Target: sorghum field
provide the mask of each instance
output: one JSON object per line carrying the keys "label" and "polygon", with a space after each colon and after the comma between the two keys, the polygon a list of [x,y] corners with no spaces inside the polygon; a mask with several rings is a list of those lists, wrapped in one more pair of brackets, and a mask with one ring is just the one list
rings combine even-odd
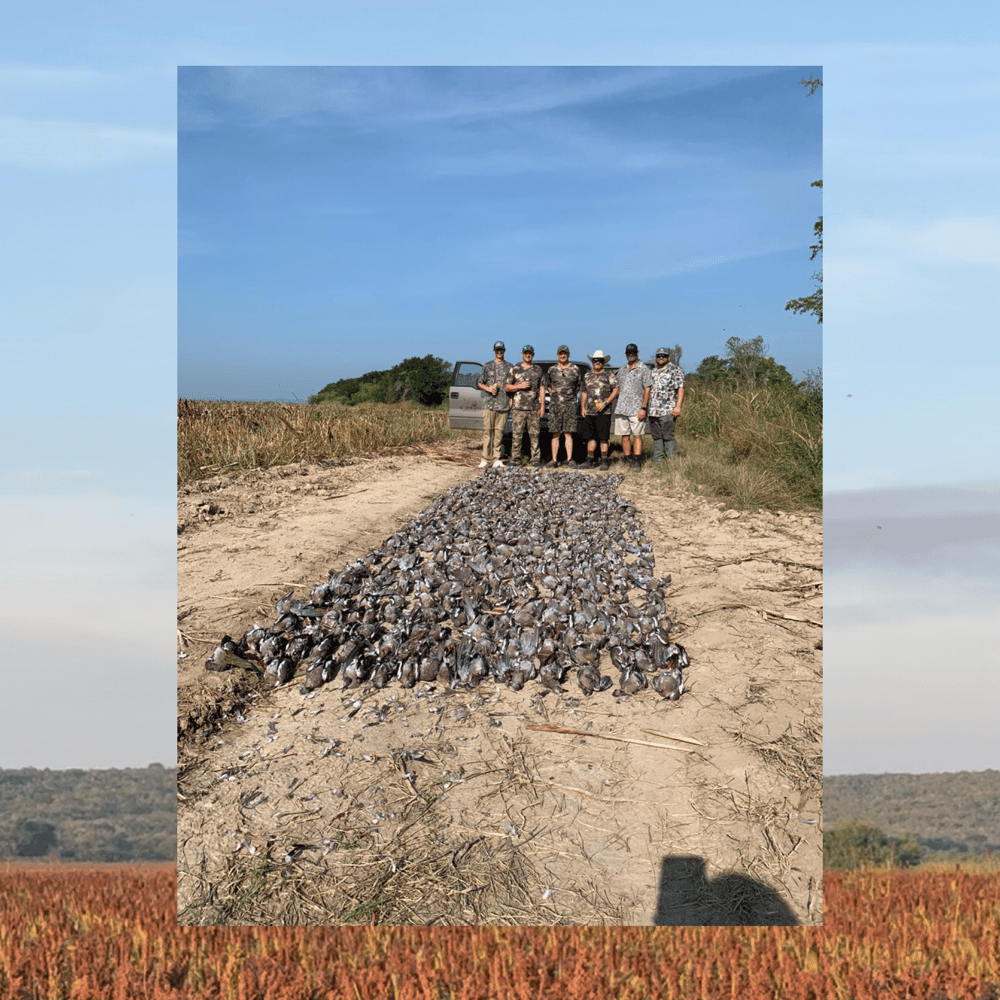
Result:
{"label": "sorghum field", "polygon": [[827,920],[825,928],[424,928],[420,929],[180,928],[176,925],[174,872],[158,866],[82,868],[8,866],[0,875],[0,1000],[112,998],[255,1000],[486,1000],[493,997],[538,1000],[689,1000],[777,998],[906,998],[995,1000],[1000,976],[1000,878],[994,874],[877,872],[827,874],[824,883]]}

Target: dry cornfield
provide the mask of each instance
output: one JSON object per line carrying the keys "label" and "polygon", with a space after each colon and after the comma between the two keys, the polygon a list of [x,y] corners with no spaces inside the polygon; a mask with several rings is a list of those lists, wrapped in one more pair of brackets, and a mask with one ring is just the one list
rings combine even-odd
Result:
{"label": "dry cornfield", "polygon": [[826,875],[827,921],[825,927],[534,928],[179,928],[176,923],[174,872],[160,866],[87,868],[5,868],[0,886],[0,1000],[92,998],[167,1000],[368,1000],[485,1000],[492,997],[610,1000],[753,998],[864,1000],[877,997],[996,999],[1000,967],[1000,877],[994,874],[883,872],[835,873]]}
{"label": "dry cornfield", "polygon": [[411,404],[363,404],[353,407],[331,403],[319,405],[248,402],[197,401],[182,399],[178,401],[178,483],[216,474],[305,462],[335,462],[347,458],[417,448],[455,435],[448,427],[448,415],[445,409],[430,409]]}

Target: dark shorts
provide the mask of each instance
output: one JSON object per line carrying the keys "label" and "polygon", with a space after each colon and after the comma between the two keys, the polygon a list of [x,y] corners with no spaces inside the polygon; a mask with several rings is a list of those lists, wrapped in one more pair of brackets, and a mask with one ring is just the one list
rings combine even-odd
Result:
{"label": "dark shorts", "polygon": [[585,440],[597,440],[601,442],[609,442],[612,415],[608,413],[606,414],[600,414],[588,415],[583,419],[584,435]]}
{"label": "dark shorts", "polygon": [[573,404],[552,404],[549,411],[548,422],[550,434],[571,434],[577,431],[577,405]]}

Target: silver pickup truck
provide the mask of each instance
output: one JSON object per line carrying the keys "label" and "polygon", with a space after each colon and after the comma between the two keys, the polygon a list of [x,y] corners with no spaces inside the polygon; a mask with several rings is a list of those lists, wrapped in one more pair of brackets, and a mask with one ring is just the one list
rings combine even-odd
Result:
{"label": "silver pickup truck", "polygon": [[[483,362],[460,361],[455,363],[449,394],[449,424],[454,429],[482,430],[483,402],[487,394],[477,387],[482,376]],[[547,416],[542,418],[540,426],[540,443],[543,459],[549,458],[550,438]],[[502,453],[505,458],[509,457],[512,432],[511,420],[509,414],[503,436]],[[578,430],[574,445],[574,457],[579,461],[586,457],[586,444]],[[559,362],[552,360],[533,361],[544,373]],[[580,369],[581,377],[592,368],[586,363],[575,361],[576,366]],[[610,372],[617,371],[617,367],[609,367]],[[546,413],[548,410],[548,394],[546,400]]]}

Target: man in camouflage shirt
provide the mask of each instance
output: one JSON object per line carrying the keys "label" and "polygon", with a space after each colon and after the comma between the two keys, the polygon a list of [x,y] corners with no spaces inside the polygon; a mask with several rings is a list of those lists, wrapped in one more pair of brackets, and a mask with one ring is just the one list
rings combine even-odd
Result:
{"label": "man in camouflage shirt", "polygon": [[522,363],[510,369],[506,386],[507,393],[512,393],[512,426],[513,432],[511,462],[515,463],[520,461],[523,432],[527,426],[531,444],[531,462],[537,468],[541,467],[539,442],[540,420],[545,411],[545,397],[542,370],[533,364],[534,347],[526,344],[522,351]]}
{"label": "man in camouflage shirt", "polygon": [[570,352],[568,345],[560,345],[557,350],[558,364],[549,368],[545,376],[545,384],[549,391],[549,429],[551,433],[552,459],[544,464],[548,467],[554,467],[558,465],[559,434],[564,436],[567,463],[569,467],[575,468],[576,464],[573,460],[573,435],[576,431],[577,419],[577,397],[580,386],[580,374],[578,366],[569,363]]}
{"label": "man in camouflage shirt", "polygon": [[665,457],[677,457],[677,447],[674,435],[674,421],[680,415],[684,392],[684,372],[676,365],[670,362],[670,352],[666,347],[657,348],[655,357],[656,367],[652,374],[652,386],[649,405],[649,426],[653,441],[653,461],[659,461]]}
{"label": "man in camouflage shirt", "polygon": [[507,376],[513,366],[504,360],[505,346],[501,340],[494,343],[494,360],[485,364],[478,387],[486,393],[483,403],[483,442],[482,459],[478,467],[486,469],[492,456],[494,468],[502,468],[501,449],[502,436],[510,404],[510,399],[506,391]]}
{"label": "man in camouflage shirt", "polygon": [[584,375],[581,397],[580,416],[585,418],[588,438],[587,450],[588,454],[587,464],[591,469],[596,465],[595,455],[597,442],[600,441],[601,457],[601,470],[608,470],[608,446],[611,424],[611,407],[619,392],[618,384],[615,374],[605,369],[605,363],[609,356],[600,350],[596,350],[589,358],[594,368]]}

